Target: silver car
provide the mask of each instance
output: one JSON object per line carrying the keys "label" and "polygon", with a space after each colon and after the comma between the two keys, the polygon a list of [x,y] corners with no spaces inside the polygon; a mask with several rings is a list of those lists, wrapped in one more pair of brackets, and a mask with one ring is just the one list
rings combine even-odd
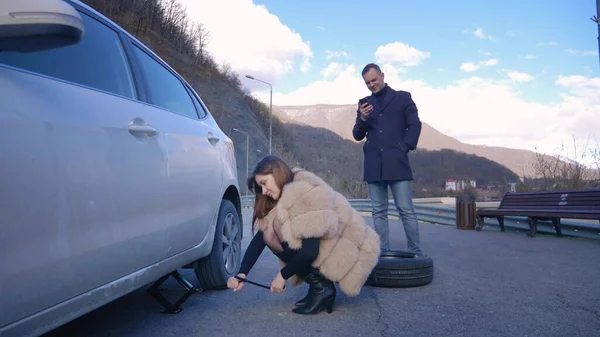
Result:
{"label": "silver car", "polygon": [[79,1],[55,0],[0,1],[0,196],[0,336],[40,335],[126,294],[170,275],[177,276],[180,268],[194,268],[201,288],[224,288],[228,278],[236,273],[240,266],[242,229],[240,197],[233,143],[221,130],[198,95],[187,82],[148,48],[113,22]]}

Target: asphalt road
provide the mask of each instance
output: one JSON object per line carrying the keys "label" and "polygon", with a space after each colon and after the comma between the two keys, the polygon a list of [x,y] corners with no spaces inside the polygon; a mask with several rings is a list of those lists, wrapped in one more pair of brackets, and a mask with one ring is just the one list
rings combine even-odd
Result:
{"label": "asphalt road", "polygon": [[[600,336],[600,241],[539,235],[528,239],[523,232],[499,232],[492,227],[480,232],[459,230],[454,227],[428,224],[420,224],[422,249],[434,259],[434,281],[427,286],[405,289],[364,287],[360,295],[351,298],[338,291],[334,313],[311,316],[298,315],[291,312],[294,302],[305,294],[306,285],[288,289],[284,294],[272,294],[267,290],[248,284],[238,294],[228,290],[202,292],[191,297],[184,305],[184,311],[175,315],[161,314],[159,305],[141,289],[49,333],[45,337],[64,336],[179,336],[468,336]],[[248,277],[268,285],[280,267],[270,251],[265,251]],[[405,237],[399,221],[390,221],[393,249],[406,249]],[[248,227],[243,242],[245,247],[250,240]],[[245,223],[249,224],[250,211],[244,210]],[[197,282],[192,272],[184,271],[191,281]],[[166,287],[179,288],[175,282],[165,282]]]}

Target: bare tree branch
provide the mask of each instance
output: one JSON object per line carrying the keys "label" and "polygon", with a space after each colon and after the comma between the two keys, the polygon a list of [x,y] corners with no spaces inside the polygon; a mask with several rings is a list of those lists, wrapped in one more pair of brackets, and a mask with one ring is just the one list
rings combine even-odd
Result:
{"label": "bare tree branch", "polygon": [[[529,179],[537,181],[529,189],[544,190],[577,190],[591,188],[595,185],[595,180],[600,179],[600,174],[598,149],[589,150],[589,140],[582,146],[578,145],[576,140],[573,136],[573,149],[571,155],[564,145],[552,156],[541,154],[536,146],[536,160],[533,165],[533,169],[538,179]],[[591,158],[596,162],[592,167],[583,164]]]}

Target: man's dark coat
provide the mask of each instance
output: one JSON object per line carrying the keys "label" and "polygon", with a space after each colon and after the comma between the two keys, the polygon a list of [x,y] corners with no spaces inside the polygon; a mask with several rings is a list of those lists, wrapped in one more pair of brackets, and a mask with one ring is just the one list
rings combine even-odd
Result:
{"label": "man's dark coat", "polygon": [[416,149],[421,131],[422,125],[418,115],[418,110],[408,91],[397,91],[388,86],[382,93],[381,98],[373,94],[365,98],[374,108],[366,121],[361,121],[359,109],[353,130],[353,137],[359,141],[366,137],[367,139],[363,147],[364,157],[364,180],[367,182],[413,180],[413,175],[408,156],[408,151]]}

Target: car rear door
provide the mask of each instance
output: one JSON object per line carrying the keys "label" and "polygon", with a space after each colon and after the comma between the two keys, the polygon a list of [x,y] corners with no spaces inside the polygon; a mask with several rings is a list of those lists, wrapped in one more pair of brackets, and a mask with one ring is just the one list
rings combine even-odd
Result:
{"label": "car rear door", "polygon": [[[159,126],[166,122],[163,113],[140,102],[128,59],[117,31],[92,16],[81,12],[85,26],[84,38],[78,45],[32,53],[0,52],[0,157],[2,168],[0,183],[2,230],[0,236],[0,293],[0,327],[120,278],[163,259],[166,245],[166,196],[159,191],[167,186],[168,169],[164,135]],[[107,298],[113,296],[108,288],[105,294]]]}
{"label": "car rear door", "polygon": [[203,241],[216,217],[220,203],[223,172],[220,155],[222,143],[222,134],[210,116],[202,108],[189,89],[173,70],[166,66],[154,55],[141,46],[134,45],[133,52],[144,74],[149,101],[169,121],[161,127],[164,134],[168,158],[168,177],[167,184],[161,192],[165,198],[168,218],[167,256],[171,256],[198,245]]}

